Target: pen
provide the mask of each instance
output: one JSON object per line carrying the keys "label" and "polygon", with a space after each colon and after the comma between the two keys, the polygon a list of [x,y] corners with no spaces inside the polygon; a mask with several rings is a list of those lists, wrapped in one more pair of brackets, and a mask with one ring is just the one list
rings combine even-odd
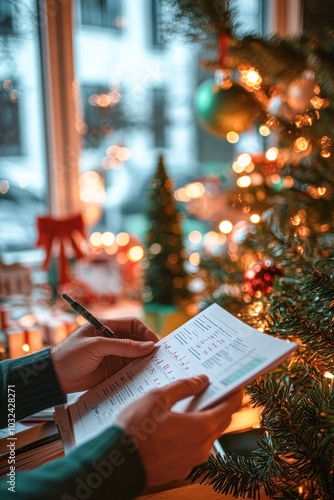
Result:
{"label": "pen", "polygon": [[63,299],[67,301],[74,310],[83,317],[100,332],[111,338],[117,339],[115,333],[107,326],[100,321],[95,317],[83,306],[79,303],[75,301],[66,293],[62,293],[61,295]]}

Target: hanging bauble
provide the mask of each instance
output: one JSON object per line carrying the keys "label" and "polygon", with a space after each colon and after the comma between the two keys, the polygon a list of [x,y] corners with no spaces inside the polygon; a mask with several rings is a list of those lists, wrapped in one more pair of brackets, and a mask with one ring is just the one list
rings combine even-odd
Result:
{"label": "hanging bauble", "polygon": [[268,265],[264,263],[259,262],[247,269],[244,275],[244,281],[243,290],[250,295],[258,298],[271,292],[275,276],[282,276],[282,271],[273,265]]}
{"label": "hanging bauble", "polygon": [[202,83],[197,91],[195,99],[195,107],[201,125],[209,132],[220,137],[224,137],[230,132],[242,133],[251,125],[258,110],[258,106],[253,96],[242,87],[235,83],[229,88],[223,88],[216,83],[212,78]]}
{"label": "hanging bauble", "polygon": [[287,102],[284,101],[281,96],[276,95],[269,99],[267,109],[269,114],[286,120],[291,121],[294,119],[295,113],[290,107]]}
{"label": "hanging bauble", "polygon": [[314,97],[316,84],[314,80],[314,76],[313,72],[304,72],[301,78],[297,78],[290,83],[287,89],[287,103],[294,111],[298,113],[302,113],[306,111],[310,106],[310,100]]}

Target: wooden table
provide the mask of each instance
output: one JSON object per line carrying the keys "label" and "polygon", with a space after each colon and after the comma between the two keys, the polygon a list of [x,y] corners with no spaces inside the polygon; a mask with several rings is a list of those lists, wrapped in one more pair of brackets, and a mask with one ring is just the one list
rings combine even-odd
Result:
{"label": "wooden table", "polygon": [[[175,483],[159,488],[147,490],[137,499],[140,500],[219,500],[241,500],[241,497],[236,498],[231,495],[222,495],[215,492],[212,487],[198,484],[192,484],[189,482],[185,481],[183,482]],[[261,500],[271,500],[263,492],[261,495]]]}

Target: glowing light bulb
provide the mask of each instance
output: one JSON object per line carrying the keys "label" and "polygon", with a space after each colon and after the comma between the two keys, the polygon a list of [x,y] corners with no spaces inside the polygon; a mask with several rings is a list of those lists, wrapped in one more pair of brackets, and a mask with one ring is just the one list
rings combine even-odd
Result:
{"label": "glowing light bulb", "polygon": [[102,234],[101,241],[103,245],[108,246],[112,245],[114,243],[115,239],[115,237],[113,233],[111,232],[106,232]]}
{"label": "glowing light bulb", "polygon": [[256,224],[260,222],[260,216],[257,214],[253,214],[250,216],[250,220],[251,222]]}
{"label": "glowing light bulb", "polygon": [[294,141],[294,149],[298,151],[304,151],[308,148],[309,144],[309,141],[304,137],[300,137]]}
{"label": "glowing light bulb", "polygon": [[132,262],[136,262],[142,259],[144,255],[144,251],[142,247],[138,245],[131,248],[130,249],[127,254],[130,261],[131,260]]}
{"label": "glowing light bulb", "polygon": [[30,350],[30,346],[27,344],[23,344],[22,346],[22,350],[26,352],[29,352]]}
{"label": "glowing light bulb", "polygon": [[265,157],[270,161],[275,161],[278,155],[278,149],[275,147],[273,147],[267,150]]}
{"label": "glowing light bulb", "polygon": [[263,136],[265,137],[270,135],[271,132],[269,128],[265,125],[261,125],[259,128],[259,133]]}
{"label": "glowing light bulb", "polygon": [[251,177],[246,175],[241,177],[237,180],[237,185],[240,187],[248,187],[251,183]]}
{"label": "glowing light bulb", "polygon": [[198,266],[200,262],[200,254],[197,252],[193,252],[189,257],[189,262],[193,265]]}
{"label": "glowing light bulb", "polygon": [[228,142],[233,143],[237,143],[239,139],[239,135],[235,132],[233,131],[231,131],[227,133],[226,138]]}
{"label": "glowing light bulb", "polygon": [[95,232],[91,234],[90,238],[90,242],[93,246],[97,247],[101,245],[102,241],[102,236],[100,232]]}
{"label": "glowing light bulb", "polygon": [[202,233],[201,235],[200,231],[194,230],[189,233],[188,238],[191,243],[196,244],[200,243],[202,239]]}
{"label": "glowing light bulb", "polygon": [[222,233],[227,234],[231,232],[233,228],[233,224],[229,221],[227,220],[223,220],[219,225],[219,229]]}
{"label": "glowing light bulb", "polygon": [[250,164],[252,160],[251,156],[249,154],[245,153],[238,155],[237,161],[240,166],[244,168]]}
{"label": "glowing light bulb", "polygon": [[116,241],[119,246],[125,246],[129,243],[130,239],[130,237],[128,233],[124,232],[119,232],[116,237]]}

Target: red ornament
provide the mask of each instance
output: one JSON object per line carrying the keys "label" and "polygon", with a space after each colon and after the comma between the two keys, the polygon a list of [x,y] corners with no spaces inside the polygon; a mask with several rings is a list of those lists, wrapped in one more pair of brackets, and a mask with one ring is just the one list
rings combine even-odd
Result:
{"label": "red ornament", "polygon": [[260,262],[247,269],[244,275],[244,280],[243,291],[247,293],[252,296],[259,298],[263,295],[269,294],[272,290],[272,288],[275,276],[282,276],[282,271],[273,265],[268,265]]}

